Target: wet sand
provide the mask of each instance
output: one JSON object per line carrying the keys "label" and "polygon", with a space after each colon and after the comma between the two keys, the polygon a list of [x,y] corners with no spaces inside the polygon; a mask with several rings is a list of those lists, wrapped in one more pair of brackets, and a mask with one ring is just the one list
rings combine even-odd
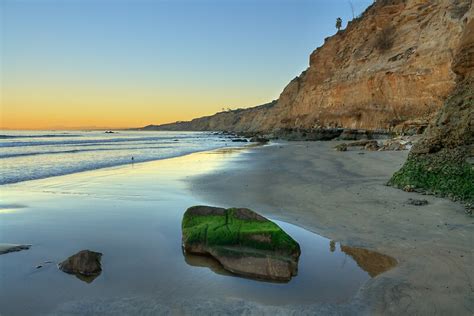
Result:
{"label": "wet sand", "polygon": [[[244,153],[228,168],[194,178],[189,183],[191,192],[223,207],[238,206],[257,209],[266,215],[298,225],[344,244],[374,250],[394,257],[398,262],[397,267],[370,280],[361,288],[348,307],[323,311],[328,313],[414,315],[472,315],[474,311],[474,279],[473,266],[474,218],[466,215],[463,206],[445,199],[403,191],[385,186],[389,178],[404,162],[408,152],[374,152],[353,150],[346,152],[338,152],[332,149],[336,142],[292,142],[267,146]],[[428,200],[429,204],[425,206],[416,206],[405,203],[410,198]],[[366,310],[359,308],[366,305]]]}
{"label": "wet sand", "polygon": [[[325,238],[289,223],[277,221],[279,225],[300,243],[302,252],[298,266],[298,275],[286,283],[272,283],[237,277],[225,271],[216,262],[206,258],[184,255],[181,248],[181,218],[187,207],[198,204],[211,204],[210,199],[190,192],[191,180],[206,175],[229,171],[240,165],[241,159],[264,148],[210,151],[171,159],[87,172],[2,186],[0,201],[0,241],[31,244],[30,249],[0,255],[0,315],[63,315],[206,314],[213,313],[238,314],[287,313],[305,311],[331,313],[364,311],[366,306],[353,304],[353,298],[360,287],[370,279],[391,268],[395,263],[392,258]],[[98,277],[88,278],[66,274],[57,268],[58,263],[83,248],[102,253],[102,272]]]}

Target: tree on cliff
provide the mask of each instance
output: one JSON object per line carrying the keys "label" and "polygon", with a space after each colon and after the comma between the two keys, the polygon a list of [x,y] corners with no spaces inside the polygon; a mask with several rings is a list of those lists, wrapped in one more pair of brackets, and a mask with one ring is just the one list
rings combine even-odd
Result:
{"label": "tree on cliff", "polygon": [[338,30],[339,31],[342,26],[342,20],[339,16],[336,20],[336,27]]}

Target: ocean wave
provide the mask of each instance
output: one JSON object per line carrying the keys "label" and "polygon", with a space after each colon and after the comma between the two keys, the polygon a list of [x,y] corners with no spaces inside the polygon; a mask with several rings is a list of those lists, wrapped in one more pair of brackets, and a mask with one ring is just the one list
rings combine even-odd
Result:
{"label": "ocean wave", "polygon": [[[153,156],[137,157],[133,160],[127,159],[122,157],[117,159],[82,163],[77,163],[73,165],[67,166],[66,165],[49,168],[37,168],[37,165],[24,168],[19,173],[15,172],[11,173],[0,169],[0,185],[11,184],[25,181],[41,179],[58,176],[93,170],[112,167],[116,167],[126,165],[130,165],[136,163],[140,163],[177,157],[193,153],[220,148],[222,146],[210,146],[205,148],[193,149],[188,149],[177,152],[164,153],[164,154],[157,156]],[[32,172],[34,168],[35,172]]]}
{"label": "ocean wave", "polygon": [[113,151],[132,150],[155,149],[168,149],[174,147],[168,146],[153,146],[151,147],[131,147],[109,148],[83,149],[75,149],[67,150],[53,151],[31,152],[22,153],[0,154],[0,159],[29,156],[44,155],[64,154],[75,153],[89,152],[100,151]]}
{"label": "ocean wave", "polygon": [[83,135],[67,134],[53,134],[33,135],[1,135],[0,133],[0,139],[9,139],[28,138],[47,138],[66,137],[79,137]]}
{"label": "ocean wave", "polygon": [[[44,138],[51,133],[39,133],[35,135],[5,132],[0,142],[0,185],[50,177],[96,169],[169,158],[185,155],[190,153],[230,146],[234,147],[244,145],[231,143],[229,139],[224,139],[217,135],[206,132],[123,132],[107,136],[100,132],[88,133],[82,133],[78,132],[69,134],[61,133],[54,134],[54,138]],[[77,135],[81,137],[69,138],[61,138],[65,136]]]}
{"label": "ocean wave", "polygon": [[0,143],[0,148],[9,147],[39,146],[54,145],[60,146],[65,145],[81,145],[86,144],[99,145],[109,143],[123,143],[132,142],[149,141],[162,142],[168,140],[172,140],[176,139],[180,140],[185,139],[187,140],[194,139],[192,138],[202,140],[202,137],[193,137],[162,136],[158,137],[141,137],[139,138],[135,137],[127,138],[123,137],[111,138],[89,139],[84,139],[69,141],[34,141],[6,142]]}

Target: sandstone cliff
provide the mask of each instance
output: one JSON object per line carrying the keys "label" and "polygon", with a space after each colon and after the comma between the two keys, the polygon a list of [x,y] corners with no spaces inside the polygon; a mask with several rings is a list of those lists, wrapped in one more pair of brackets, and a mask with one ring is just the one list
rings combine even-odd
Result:
{"label": "sandstone cliff", "polygon": [[342,127],[347,128],[396,130],[413,123],[426,123],[433,117],[455,85],[455,75],[452,69],[453,53],[458,45],[465,25],[464,20],[473,0],[378,0],[359,17],[350,23],[346,29],[325,40],[324,45],[313,52],[309,60],[309,67],[285,87],[278,100],[259,107],[220,113],[186,122],[147,127],[146,129],[189,130],[230,130],[240,132],[270,132],[277,129]]}
{"label": "sandstone cliff", "polygon": [[452,198],[464,200],[468,202],[474,202],[474,8],[471,8],[463,21],[466,25],[460,44],[455,54],[452,70],[457,76],[457,83],[453,92],[448,98],[436,118],[423,135],[421,140],[413,147],[405,164],[390,180],[390,184],[400,187],[406,190],[420,190],[448,196]]}

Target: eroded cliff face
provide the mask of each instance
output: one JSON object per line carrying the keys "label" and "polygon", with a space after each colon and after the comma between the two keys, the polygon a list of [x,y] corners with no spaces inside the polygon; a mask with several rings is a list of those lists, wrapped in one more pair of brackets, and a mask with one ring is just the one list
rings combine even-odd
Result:
{"label": "eroded cliff face", "polygon": [[214,130],[225,130],[253,132],[269,132],[283,128],[299,128],[306,129],[331,127],[396,130],[412,123],[426,123],[433,117],[455,85],[455,75],[452,69],[453,53],[458,46],[465,24],[466,15],[470,8],[472,0],[378,0],[357,19],[351,22],[346,29],[327,39],[323,45],[311,54],[308,68],[286,86],[277,101],[263,106],[237,111],[225,112],[183,123],[165,125],[161,129]]}
{"label": "eroded cliff face", "polygon": [[[374,129],[379,128],[387,129],[410,120],[427,120],[438,110],[453,87],[455,77],[451,69],[453,51],[458,44],[463,27],[460,21],[470,1],[393,1],[386,5],[383,1],[371,8],[363,15],[362,20],[351,23],[346,30],[332,37],[320,48],[311,54],[309,69],[290,84],[282,93],[276,110],[280,123],[284,123],[290,127],[309,127],[320,126]],[[278,123],[278,121],[268,122],[268,128]]]}
{"label": "eroded cliff face", "polygon": [[[456,50],[452,69],[457,77],[457,83],[454,90],[447,100],[435,119],[423,135],[421,140],[413,147],[405,164],[390,180],[390,184],[397,186],[406,190],[416,190],[427,191],[456,199],[460,199],[474,204],[474,8],[471,8],[464,21],[466,25],[458,49]],[[468,206],[472,211],[473,205]]]}

